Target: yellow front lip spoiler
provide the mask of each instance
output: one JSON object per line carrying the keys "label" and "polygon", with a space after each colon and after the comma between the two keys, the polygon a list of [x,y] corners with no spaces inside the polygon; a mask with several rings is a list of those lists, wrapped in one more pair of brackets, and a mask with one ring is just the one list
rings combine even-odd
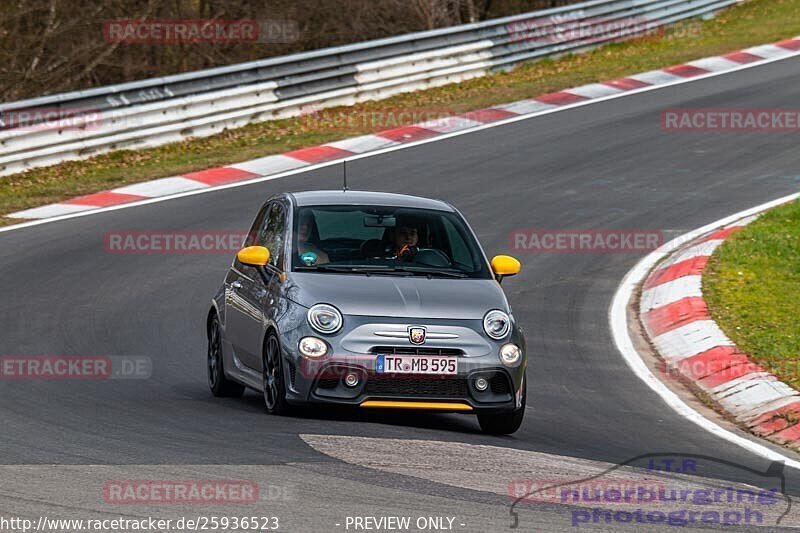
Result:
{"label": "yellow front lip spoiler", "polygon": [[472,411],[473,409],[469,404],[458,402],[431,402],[409,401],[390,401],[368,400],[361,403],[359,407],[368,408],[408,409],[429,410],[460,411]]}

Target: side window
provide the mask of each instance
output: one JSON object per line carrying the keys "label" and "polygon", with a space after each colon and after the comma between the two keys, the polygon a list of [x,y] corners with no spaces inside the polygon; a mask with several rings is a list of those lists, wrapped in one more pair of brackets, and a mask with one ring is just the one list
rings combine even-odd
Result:
{"label": "side window", "polygon": [[259,232],[262,227],[268,212],[272,204],[271,203],[266,205],[260,210],[253,223],[250,230],[246,236],[243,247],[247,247],[256,245]]}
{"label": "side window", "polygon": [[270,250],[270,257],[269,264],[282,269],[284,252],[286,223],[285,208],[280,204],[276,202],[270,205],[265,219],[263,220],[256,239],[256,245],[264,246]]}

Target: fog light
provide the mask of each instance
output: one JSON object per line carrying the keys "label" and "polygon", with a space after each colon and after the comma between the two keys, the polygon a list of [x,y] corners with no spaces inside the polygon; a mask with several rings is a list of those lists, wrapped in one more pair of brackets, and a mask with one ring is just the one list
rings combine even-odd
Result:
{"label": "fog light", "polygon": [[483,392],[484,391],[488,388],[489,384],[487,380],[484,377],[480,377],[475,380],[474,384],[476,389],[479,391]]}
{"label": "fog light", "polygon": [[356,387],[359,383],[360,379],[358,375],[353,373],[350,373],[345,376],[344,380],[345,384],[349,387]]}
{"label": "fog light", "polygon": [[520,361],[522,353],[520,348],[514,344],[510,343],[502,346],[500,350],[500,354],[501,362],[507,366],[511,366],[515,365]]}
{"label": "fog light", "polygon": [[320,339],[313,337],[303,337],[299,343],[299,350],[302,355],[311,358],[319,358],[324,356],[327,352],[327,346],[325,342]]}

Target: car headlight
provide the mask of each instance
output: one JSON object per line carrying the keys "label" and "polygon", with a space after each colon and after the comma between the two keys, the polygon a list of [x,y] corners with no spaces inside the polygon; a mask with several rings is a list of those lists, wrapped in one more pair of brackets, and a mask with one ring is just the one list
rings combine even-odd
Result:
{"label": "car headlight", "polygon": [[316,358],[323,357],[327,352],[327,346],[325,342],[315,337],[303,337],[299,343],[299,350],[302,355],[311,358]]}
{"label": "car headlight", "polygon": [[310,308],[307,314],[308,321],[312,328],[321,333],[326,334],[332,334],[341,329],[343,321],[342,316],[338,309],[328,304],[316,304]]}
{"label": "car headlight", "polygon": [[502,363],[507,366],[513,366],[517,364],[520,360],[522,355],[522,351],[516,344],[509,343],[502,346],[500,350],[500,358]]}
{"label": "car headlight", "polygon": [[498,340],[504,338],[508,333],[510,329],[510,320],[509,315],[500,310],[490,310],[485,316],[483,322],[484,329],[487,335],[493,339]]}

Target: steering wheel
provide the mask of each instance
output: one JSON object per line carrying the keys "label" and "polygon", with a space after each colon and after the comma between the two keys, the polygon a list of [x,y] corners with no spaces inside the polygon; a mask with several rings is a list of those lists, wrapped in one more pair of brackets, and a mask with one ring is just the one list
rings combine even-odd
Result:
{"label": "steering wheel", "polygon": [[452,266],[448,256],[440,250],[432,248],[426,248],[424,249],[419,249],[414,256],[414,261],[417,263],[433,267],[448,267]]}

